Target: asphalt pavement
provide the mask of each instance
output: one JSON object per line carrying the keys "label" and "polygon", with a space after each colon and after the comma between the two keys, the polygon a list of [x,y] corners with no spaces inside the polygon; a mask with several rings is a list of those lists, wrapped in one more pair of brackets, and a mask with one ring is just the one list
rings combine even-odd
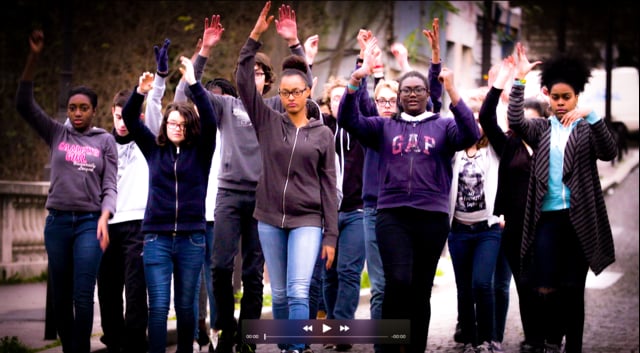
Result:
{"label": "asphalt pavement", "polygon": [[[587,280],[585,334],[585,353],[639,353],[638,317],[638,229],[626,236],[630,244],[618,244],[619,240],[615,235],[617,253],[620,245],[627,253],[624,258],[618,257],[616,271],[605,270],[600,276],[589,275]],[[60,353],[63,349],[54,340],[44,340],[46,283],[28,283],[30,284],[0,285],[0,337],[15,336],[28,347],[42,353]],[[440,275],[436,277],[431,300],[432,311],[427,352],[452,353],[461,351],[460,345],[455,343],[452,338],[456,322],[456,291],[453,271],[450,259],[445,255],[439,262]],[[632,147],[620,163],[598,162],[603,190],[608,192],[631,174],[636,176],[639,158],[638,147]],[[506,352],[516,352],[519,344],[523,337],[517,302],[517,294],[512,283],[507,326],[503,346]],[[102,331],[96,295],[91,352],[106,352],[105,347],[99,340]],[[369,292],[364,288],[355,319],[369,319]],[[168,324],[169,340],[168,352],[175,353],[175,315],[171,312]],[[373,353],[372,344],[357,344],[351,349],[352,353]],[[259,344],[257,353],[280,353],[275,344]],[[319,344],[312,344],[311,348],[317,353],[327,351]],[[619,274],[626,267],[636,274],[631,276]],[[271,318],[270,308],[263,308],[263,318]],[[607,321],[599,322],[599,317],[608,317]],[[637,190],[633,197],[638,198]],[[637,208],[633,214],[637,215]]]}

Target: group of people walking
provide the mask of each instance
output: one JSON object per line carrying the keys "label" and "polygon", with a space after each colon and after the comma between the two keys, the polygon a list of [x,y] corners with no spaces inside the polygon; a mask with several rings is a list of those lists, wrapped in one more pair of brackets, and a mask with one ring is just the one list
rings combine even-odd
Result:
{"label": "group of people walking", "polygon": [[[261,318],[265,264],[269,274],[274,320],[314,320],[321,301],[329,319],[354,319],[359,298],[360,278],[366,263],[371,285],[371,319],[409,319],[411,343],[373,346],[374,352],[425,352],[431,316],[430,298],[439,258],[448,244],[456,278],[458,323],[455,340],[462,344],[461,352],[501,352],[512,275],[518,292],[524,336],[519,352],[581,352],[584,321],[584,293],[587,270],[599,273],[616,259],[595,160],[612,160],[616,154],[615,142],[604,121],[588,108],[576,105],[590,74],[583,61],[567,55],[530,63],[522,44],[497,66],[480,108],[465,100],[455,86],[454,73],[440,62],[439,19],[422,32],[431,45],[431,62],[427,75],[412,69],[401,46],[392,49],[404,71],[396,81],[384,77],[380,44],[370,31],[360,30],[356,37],[361,51],[350,78],[332,80],[321,102],[314,99],[313,61],[317,52],[318,36],[311,36],[303,45],[298,38],[295,11],[283,4],[275,18],[267,1],[239,54],[236,72],[237,93],[231,82],[219,79],[200,83],[209,55],[225,31],[218,14],[204,20],[204,31],[192,58],[180,57],[181,80],[171,104],[161,107],[169,68],[170,39],[155,47],[156,73],[143,72],[133,88],[117,92],[112,101],[113,133],[93,125],[99,98],[91,88],[80,86],[69,91],[66,123],[56,122],[35,103],[33,80],[37,59],[44,46],[44,34],[36,29],[29,38],[30,52],[16,95],[17,110],[51,148],[51,185],[46,206],[45,244],[48,256],[56,326],[65,353],[88,353],[93,317],[93,296],[96,282],[104,332],[102,339],[109,352],[165,353],[172,281],[178,334],[177,352],[252,353],[257,347],[241,338],[242,321]],[[549,116],[534,119],[525,116],[525,75],[541,63],[541,87],[548,98]],[[283,61],[279,82],[259,39],[273,24],[292,52]],[[239,317],[234,317],[233,271],[241,271],[243,289]],[[311,352],[308,343],[283,341],[277,345],[283,353]],[[204,323],[206,305],[199,300],[200,290],[208,295],[210,333]],[[449,115],[441,114],[443,88],[449,99]],[[325,345],[326,350],[347,351],[352,345]],[[233,268],[236,256],[242,256],[242,268]],[[507,117],[507,132],[498,122]],[[373,76],[373,97],[367,81]],[[278,95],[264,98],[274,88]]]}

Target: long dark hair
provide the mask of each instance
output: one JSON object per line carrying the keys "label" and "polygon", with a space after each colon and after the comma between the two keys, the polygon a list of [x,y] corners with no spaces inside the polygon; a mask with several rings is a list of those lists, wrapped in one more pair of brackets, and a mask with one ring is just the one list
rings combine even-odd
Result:
{"label": "long dark hair", "polygon": [[184,119],[185,126],[184,131],[184,140],[181,144],[188,146],[194,143],[194,141],[200,136],[200,121],[199,117],[191,103],[185,102],[172,102],[165,109],[157,140],[158,145],[163,146],[170,141],[167,136],[167,122],[169,114],[174,111],[177,111]]}

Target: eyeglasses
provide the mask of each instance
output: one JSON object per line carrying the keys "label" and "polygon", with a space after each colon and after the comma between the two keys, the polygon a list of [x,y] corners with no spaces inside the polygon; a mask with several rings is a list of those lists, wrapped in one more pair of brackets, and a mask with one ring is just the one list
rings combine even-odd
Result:
{"label": "eyeglasses", "polygon": [[279,95],[283,98],[289,98],[289,96],[294,95],[292,96],[296,98],[299,97],[308,89],[306,88],[302,89],[295,89],[291,91],[285,90],[280,90],[278,91]]}
{"label": "eyeglasses", "polygon": [[400,93],[404,96],[408,96],[413,92],[416,96],[420,96],[424,95],[427,91],[426,87],[421,86],[417,86],[412,88],[410,87],[404,87],[400,89]]}
{"label": "eyeglasses", "polygon": [[376,103],[379,105],[384,107],[385,106],[388,104],[390,106],[394,106],[397,104],[397,100],[395,99],[391,99],[387,100],[383,98],[378,98],[380,99],[376,99]]}
{"label": "eyeglasses", "polygon": [[265,73],[264,72],[256,71],[254,73],[255,78],[259,78],[265,76]]}
{"label": "eyeglasses", "polygon": [[172,129],[175,130],[184,130],[186,125],[185,123],[167,122],[167,127]]}

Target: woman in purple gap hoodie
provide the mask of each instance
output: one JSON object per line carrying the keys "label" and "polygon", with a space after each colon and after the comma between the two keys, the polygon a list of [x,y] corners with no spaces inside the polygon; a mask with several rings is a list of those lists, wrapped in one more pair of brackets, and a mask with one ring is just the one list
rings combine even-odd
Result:
{"label": "woman in purple gap hoodie", "polygon": [[[411,342],[408,346],[390,345],[384,347],[384,352],[401,351],[421,353],[425,351],[430,317],[430,296],[438,261],[448,235],[449,192],[452,178],[451,158],[455,152],[470,146],[480,137],[472,112],[461,99],[453,83],[453,72],[443,67],[439,77],[451,99],[451,110],[455,118],[446,118],[426,110],[429,94],[428,78],[416,71],[411,71],[399,78],[399,115],[391,119],[379,117],[365,117],[359,112],[356,92],[359,88],[360,80],[371,73],[372,64],[381,52],[374,37],[367,45],[363,65],[352,74],[338,114],[338,123],[355,136],[367,147],[376,150],[380,157],[379,179],[380,187],[377,206],[376,233],[385,275],[385,294],[382,306],[382,319],[411,319]],[[427,37],[431,32],[424,29],[423,34]]]}

